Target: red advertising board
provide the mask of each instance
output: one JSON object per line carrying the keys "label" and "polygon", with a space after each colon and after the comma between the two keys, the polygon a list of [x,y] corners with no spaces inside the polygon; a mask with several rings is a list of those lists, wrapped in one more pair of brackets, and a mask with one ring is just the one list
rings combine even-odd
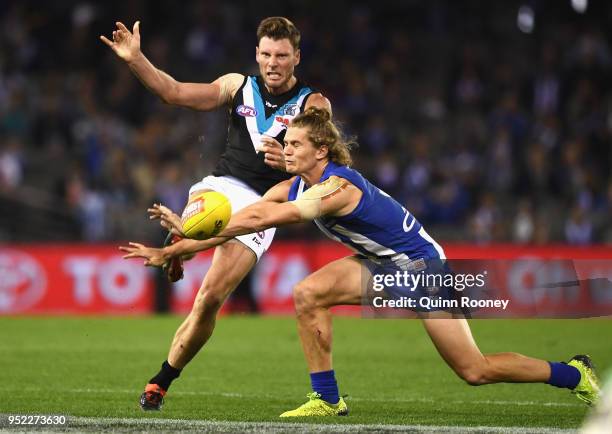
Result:
{"label": "red advertising board", "polygon": [[[46,244],[42,245],[9,245],[0,247],[0,314],[139,314],[152,312],[154,280],[152,270],[143,266],[139,260],[123,260],[116,245]],[[292,287],[307,275],[334,260],[350,254],[346,248],[334,242],[321,241],[317,242],[276,242],[260,261],[252,274],[252,289],[262,313],[293,314]],[[552,259],[603,259],[584,266],[583,270],[595,267],[597,276],[612,276],[612,246],[578,247],[561,245],[537,247],[499,244],[484,246],[444,244],[448,258],[509,259],[543,258]],[[186,263],[185,278],[173,285],[171,304],[173,312],[188,312],[212,258],[211,252],[205,252]]]}
{"label": "red advertising board", "polygon": [[136,314],[150,312],[152,304],[152,282],[150,270],[142,266],[140,261],[124,261],[121,254],[114,245],[95,246],[87,245],[56,245],[20,245],[0,247],[0,314]]}

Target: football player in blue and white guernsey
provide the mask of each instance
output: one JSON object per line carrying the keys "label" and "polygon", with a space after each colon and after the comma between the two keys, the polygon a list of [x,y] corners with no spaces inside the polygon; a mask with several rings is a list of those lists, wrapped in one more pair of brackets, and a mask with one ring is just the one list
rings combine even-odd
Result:
{"label": "football player in blue and white guernsey", "polygon": [[[326,110],[310,108],[293,120],[285,136],[284,156],[287,170],[296,176],[271,188],[260,201],[234,214],[226,228],[217,237],[206,240],[185,240],[183,244],[154,249],[135,242],[121,249],[128,253],[125,258],[144,258],[146,265],[159,266],[171,257],[209,248],[237,235],[303,221],[313,221],[327,235],[354,250],[356,254],[332,262],[307,277],[293,288],[299,334],[310,373],[312,388],[308,401],[297,409],[285,412],[280,417],[348,415],[347,405],[339,394],[332,363],[332,320],[330,308],[339,305],[360,305],[364,295],[363,275],[385,264],[392,264],[386,269],[411,270],[417,264],[422,268],[432,262],[445,262],[444,251],[432,238],[414,216],[391,197],[370,183],[357,171],[349,167],[351,160],[349,147]],[[482,354],[472,336],[468,323],[461,313],[436,310],[418,313],[430,338],[443,359],[457,375],[472,386],[501,382],[546,383],[570,390],[589,405],[597,400],[599,388],[590,358],[583,355],[573,357],[568,363],[550,362],[514,353]],[[166,207],[158,205],[149,210],[152,217],[161,219],[164,226],[181,234],[180,218]]]}
{"label": "football player in blue and white guernsey", "polygon": [[[182,83],[157,68],[145,57],[140,48],[140,23],[136,21],[131,32],[123,23],[117,22],[117,28],[112,34],[112,41],[104,36],[100,37],[130,69],[146,87],[166,103],[202,111],[224,108],[228,111],[229,127],[225,151],[212,174],[191,187],[189,193],[191,198],[205,191],[216,191],[228,196],[233,210],[238,210],[259,200],[266,191],[277,183],[290,177],[286,172],[281,144],[287,127],[291,119],[308,107],[321,107],[331,111],[330,103],[323,95],[296,78],[294,71],[300,60],[300,31],[285,17],[270,17],[261,21],[257,31],[256,59],[259,66],[259,76],[251,76],[235,73],[226,74],[209,83]],[[200,288],[192,310],[175,334],[167,359],[158,374],[150,380],[141,396],[140,404],[143,410],[160,410],[163,399],[171,383],[208,340],[214,330],[217,312],[230,294],[244,278],[271,244],[276,229],[271,227],[263,231],[239,236],[215,250],[212,262]],[[182,277],[181,255],[166,262],[164,268],[170,280],[175,281]],[[180,238],[166,240],[181,244]]]}

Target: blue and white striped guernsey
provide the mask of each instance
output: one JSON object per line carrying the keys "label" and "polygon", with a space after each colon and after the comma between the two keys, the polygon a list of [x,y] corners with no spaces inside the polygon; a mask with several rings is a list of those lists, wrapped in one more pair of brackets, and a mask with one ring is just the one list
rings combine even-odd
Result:
{"label": "blue and white striped guernsey", "polygon": [[[276,108],[272,114],[267,117],[266,112],[264,98],[256,77],[249,76],[242,89],[243,105],[255,108],[254,116],[245,116],[246,125],[255,151],[258,152],[258,148],[261,144],[261,136],[277,137],[287,129],[288,122],[303,111],[304,101],[313,91],[309,86],[296,86],[296,92],[283,104]],[[285,123],[279,121],[279,116]]]}
{"label": "blue and white striped guernsey", "polygon": [[[313,220],[319,229],[329,237],[346,245],[356,252],[373,259],[379,258],[392,260],[393,262],[420,259],[445,259],[445,254],[440,245],[433,240],[414,216],[394,199],[386,193],[373,185],[356,170],[329,161],[319,182],[323,182],[331,176],[337,176],[348,180],[364,193],[357,206],[350,214],[340,217],[323,217]],[[291,186],[288,199],[291,201],[297,199],[307,188],[301,177],[297,177]]]}

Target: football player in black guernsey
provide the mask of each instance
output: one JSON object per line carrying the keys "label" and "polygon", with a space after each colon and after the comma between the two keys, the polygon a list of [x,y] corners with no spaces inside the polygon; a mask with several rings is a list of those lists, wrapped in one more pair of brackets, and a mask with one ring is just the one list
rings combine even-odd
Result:
{"label": "football player in black guernsey", "polygon": [[[123,23],[118,22],[110,40],[104,36],[100,37],[130,69],[147,88],[168,104],[204,111],[226,108],[229,115],[229,127],[225,151],[212,174],[190,187],[190,198],[205,191],[217,191],[224,194],[230,199],[233,213],[257,201],[270,187],[290,177],[284,170],[283,140],[286,129],[292,119],[308,107],[315,106],[331,111],[330,101],[319,92],[299,80],[293,73],[300,60],[300,33],[293,23],[284,17],[269,17],[261,21],[257,30],[256,60],[259,66],[259,76],[248,76],[237,73],[226,74],[209,83],[187,83],[179,82],[153,65],[140,50],[140,23],[136,21],[131,32]],[[172,342],[167,359],[158,374],[148,381],[139,403],[144,410],[160,410],[170,384],[210,338],[215,327],[216,315],[226,299],[253,267],[272,242],[276,230],[272,228],[261,232],[239,236],[215,249],[211,266],[204,278],[190,313],[178,329]],[[172,281],[177,280],[182,276],[182,262],[176,258],[164,268]],[[178,243],[183,241],[175,238],[171,242]]]}

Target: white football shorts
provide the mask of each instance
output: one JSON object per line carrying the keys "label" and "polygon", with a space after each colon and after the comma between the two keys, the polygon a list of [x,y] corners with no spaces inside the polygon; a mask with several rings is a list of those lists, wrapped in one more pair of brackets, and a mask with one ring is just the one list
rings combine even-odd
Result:
{"label": "white football shorts", "polygon": [[[262,198],[259,194],[244,182],[236,178],[229,176],[207,176],[190,188],[189,195],[200,190],[212,190],[224,194],[230,201],[233,214],[241,209],[254,203]],[[254,233],[234,237],[251,249],[256,255],[258,261],[266,250],[267,251],[273,240],[276,229],[271,228],[261,232]]]}

